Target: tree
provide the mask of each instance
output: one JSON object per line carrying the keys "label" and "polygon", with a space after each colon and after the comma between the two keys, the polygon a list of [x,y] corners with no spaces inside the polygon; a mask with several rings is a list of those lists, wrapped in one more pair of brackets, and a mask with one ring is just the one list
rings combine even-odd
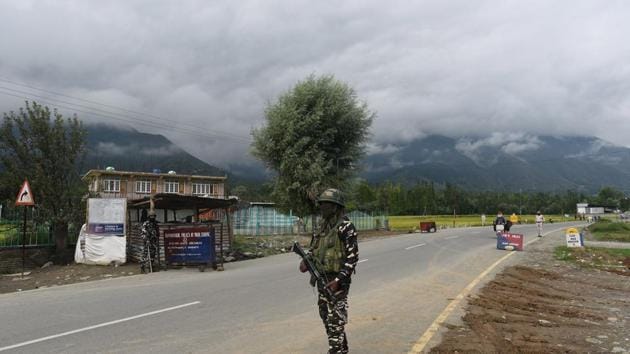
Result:
{"label": "tree", "polygon": [[616,189],[613,187],[608,186],[601,188],[597,195],[595,199],[597,203],[598,203],[604,206],[611,207],[616,207],[616,208],[620,207],[621,202],[624,198],[623,192]]}
{"label": "tree", "polygon": [[0,163],[5,172],[2,176],[2,184],[17,189],[25,178],[28,178],[37,205],[39,218],[51,222],[55,238],[57,253],[62,256],[65,254],[69,223],[82,224],[84,205],[82,198],[87,191],[79,176],[79,165],[85,153],[87,133],[76,116],[66,119],[55,110],[51,110],[34,102],[26,102],[25,107],[16,112],[4,113],[4,117],[0,130]]}
{"label": "tree", "polygon": [[273,183],[272,198],[284,212],[291,208],[297,216],[306,216],[316,211],[316,197],[325,189],[330,187],[343,188],[346,180],[355,172],[354,167],[363,155],[374,113],[369,111],[366,104],[359,101],[354,90],[346,84],[337,80],[332,76],[315,77],[311,75],[280,96],[277,102],[268,105],[265,111],[266,125],[253,131],[252,153],[276,173]]}

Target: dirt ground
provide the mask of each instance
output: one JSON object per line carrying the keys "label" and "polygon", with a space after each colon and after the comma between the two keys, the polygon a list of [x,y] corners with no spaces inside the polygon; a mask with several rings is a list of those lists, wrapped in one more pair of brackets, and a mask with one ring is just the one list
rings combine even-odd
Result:
{"label": "dirt ground", "polygon": [[[117,266],[112,265],[108,266],[88,265],[72,263],[68,265],[50,265],[44,268],[27,269],[22,279],[21,273],[9,274],[0,274],[0,294],[41,288],[58,286],[67,284],[112,278],[140,274],[140,269],[138,263],[128,263],[123,265]],[[282,250],[283,246],[291,245],[296,236],[274,236],[272,241],[273,247],[270,249],[260,247],[261,240],[272,240],[268,237],[262,238],[263,237],[250,238],[251,245],[248,245],[248,250],[263,250],[260,256],[283,252],[287,252],[286,249]],[[400,232],[384,231],[363,231],[359,233],[360,240],[377,238],[400,234]],[[247,259],[247,257],[233,257],[235,262],[242,259]],[[303,242],[308,242],[307,237],[303,237]],[[252,257],[256,258],[256,254]]]}
{"label": "dirt ground", "polygon": [[139,274],[140,270],[138,264],[134,263],[131,263],[118,266],[104,266],[77,264],[63,265],[51,265],[44,268],[26,270],[22,279],[22,273],[8,274],[0,275],[0,294],[5,293],[35,289],[96,280]]}
{"label": "dirt ground", "polygon": [[439,345],[431,349],[431,353],[553,353],[598,352],[630,353],[630,259],[625,259],[616,267],[598,268],[588,264],[588,259],[576,262],[559,261],[554,258],[553,250],[557,243],[543,243],[532,249],[524,262],[507,268],[482,288],[478,294],[469,298],[462,324],[449,325]]}

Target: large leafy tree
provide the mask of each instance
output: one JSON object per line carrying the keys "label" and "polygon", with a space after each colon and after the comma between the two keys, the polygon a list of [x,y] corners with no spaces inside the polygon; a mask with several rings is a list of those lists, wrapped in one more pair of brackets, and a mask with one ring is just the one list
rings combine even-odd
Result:
{"label": "large leafy tree", "polygon": [[620,207],[621,201],[625,198],[623,192],[614,188],[615,187],[606,186],[601,188],[597,195],[595,199],[596,202],[605,206],[612,207]]}
{"label": "large leafy tree", "polygon": [[2,185],[12,187],[14,195],[25,178],[29,180],[38,211],[38,217],[52,224],[58,254],[65,254],[69,222],[81,223],[83,206],[82,198],[87,190],[81,181],[79,171],[79,165],[85,153],[86,145],[86,132],[81,123],[76,117],[65,119],[57,111],[33,102],[26,102],[25,106],[17,112],[4,113],[4,118],[0,130],[0,162],[4,171],[2,175]]}
{"label": "large leafy tree", "polygon": [[252,153],[276,173],[271,196],[282,210],[292,209],[296,215],[305,216],[315,212],[317,194],[330,187],[344,188],[344,183],[353,173],[358,161],[363,155],[370,128],[374,115],[368,108],[366,103],[359,101],[354,90],[346,84],[337,80],[332,76],[315,77],[311,75],[280,96],[277,101],[268,105],[265,111],[266,125],[253,131]]}

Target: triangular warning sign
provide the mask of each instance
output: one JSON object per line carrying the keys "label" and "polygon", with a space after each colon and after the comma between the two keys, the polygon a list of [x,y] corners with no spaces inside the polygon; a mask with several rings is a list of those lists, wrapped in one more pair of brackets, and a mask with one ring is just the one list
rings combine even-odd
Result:
{"label": "triangular warning sign", "polygon": [[15,206],[31,206],[35,205],[33,195],[27,180],[25,180],[18,194],[16,199]]}

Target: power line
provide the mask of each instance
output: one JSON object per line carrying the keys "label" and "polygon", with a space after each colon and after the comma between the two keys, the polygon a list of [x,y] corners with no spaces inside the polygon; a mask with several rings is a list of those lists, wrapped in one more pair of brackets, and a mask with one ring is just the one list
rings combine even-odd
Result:
{"label": "power line", "polygon": [[[90,115],[95,115],[111,119],[128,123],[137,123],[136,120],[122,118],[115,115],[90,111],[87,111],[66,106],[53,102],[49,101],[46,99],[36,101],[51,105],[54,107],[67,109],[76,112],[84,113]],[[166,129],[176,130],[184,134],[197,136],[204,138],[213,138],[222,137],[219,135],[209,135],[201,133],[198,131],[186,129],[175,126],[170,126],[145,120],[144,126],[145,125],[161,129]],[[32,97],[13,94],[8,92],[4,92],[0,90],[0,94],[35,101]],[[241,141],[234,141],[243,144],[249,144],[249,142]],[[0,89],[4,89],[1,86]],[[37,94],[32,96],[38,96]]]}
{"label": "power line", "polygon": [[[184,125],[196,130],[201,129],[212,132],[213,135],[217,137],[225,137],[242,140],[251,143],[251,138],[223,131],[214,130],[186,123],[147,113],[135,111],[108,104],[101,103],[96,101],[88,100],[41,88],[31,85],[20,83],[0,77],[0,81],[18,86],[24,87],[35,90],[73,99],[79,101],[119,110],[137,115],[148,117],[162,121],[168,121],[177,124],[177,126]],[[7,87],[0,87],[9,91],[33,96],[68,104],[75,106],[103,112],[109,115],[116,115],[123,116],[130,119],[148,122],[144,119],[115,112],[112,112],[97,108],[61,100],[57,98],[53,98],[39,95],[31,92],[23,91]],[[164,126],[170,129],[173,126]]]}

